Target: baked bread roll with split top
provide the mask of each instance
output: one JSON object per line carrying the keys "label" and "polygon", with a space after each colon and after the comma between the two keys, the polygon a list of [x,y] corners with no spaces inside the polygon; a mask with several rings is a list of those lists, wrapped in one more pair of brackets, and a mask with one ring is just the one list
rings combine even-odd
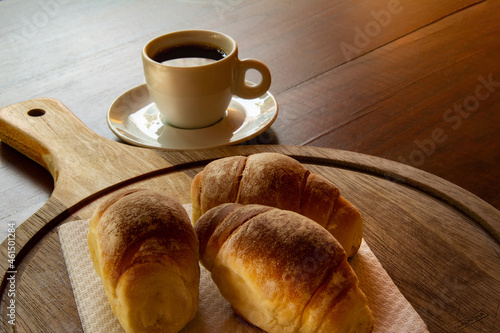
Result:
{"label": "baked bread roll with split top", "polygon": [[333,236],[315,222],[304,216],[296,213],[260,205],[243,205],[231,203],[218,206],[210,210],[199,219],[195,226],[200,244],[200,258],[203,264],[210,272],[223,297],[230,302],[234,311],[247,321],[268,332],[334,333],[339,332],[371,332],[373,325],[373,317],[365,296],[358,286],[358,279],[348,263],[345,252]]}
{"label": "baked bread roll with split top", "polygon": [[210,209],[224,203],[259,204],[296,212],[312,219],[328,230],[341,244],[349,257],[353,256],[358,250],[361,244],[363,232],[363,219],[355,207],[340,195],[338,188],[329,181],[321,176],[312,173],[300,163],[294,159],[285,155],[274,153],[259,153],[247,157],[239,156],[224,158],[211,162],[193,179],[191,191],[193,216],[193,222]]}
{"label": "baked bread roll with split top", "polygon": [[139,190],[133,189],[119,192],[101,204],[91,217],[88,238],[88,243],[92,260],[96,271],[102,280],[105,292],[112,309],[126,332],[179,332],[195,315],[198,308],[198,300],[200,275],[198,241],[188,215],[182,205],[175,200],[161,193],[150,190]]}

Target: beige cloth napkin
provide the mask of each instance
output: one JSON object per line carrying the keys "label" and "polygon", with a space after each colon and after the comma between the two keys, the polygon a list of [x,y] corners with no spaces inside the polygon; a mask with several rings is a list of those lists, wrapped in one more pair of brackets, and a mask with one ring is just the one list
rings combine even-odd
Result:
{"label": "beige cloth napkin", "polygon": [[[86,333],[120,333],[124,332],[115,316],[112,312],[99,277],[93,268],[87,244],[88,220],[65,223],[59,227],[59,235],[62,248],[83,328]],[[361,288],[366,295],[375,320],[373,333],[408,332],[419,333],[428,331],[425,324],[411,305],[399,291],[364,240],[360,250],[350,262],[359,279]],[[229,303],[220,294],[208,271],[201,266],[200,291],[199,295],[200,299],[198,312],[195,317],[181,332],[185,333],[252,332],[261,332],[261,330],[248,324],[232,313]],[[190,205],[184,205],[189,214],[191,209]]]}

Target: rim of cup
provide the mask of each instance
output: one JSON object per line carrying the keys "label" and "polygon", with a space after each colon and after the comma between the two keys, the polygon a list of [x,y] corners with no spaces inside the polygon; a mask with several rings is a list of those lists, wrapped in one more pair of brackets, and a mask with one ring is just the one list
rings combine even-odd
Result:
{"label": "rim of cup", "polygon": [[[215,66],[222,61],[237,54],[237,44],[235,40],[226,34],[220,32],[208,30],[179,30],[161,35],[154,38],[147,42],[142,51],[143,58],[149,62],[162,68],[182,68],[182,70],[186,70],[209,66]],[[190,67],[181,67],[173,66],[155,61],[153,57],[161,51],[169,47],[184,45],[202,44],[204,43],[227,52],[226,56],[218,61],[208,64]]]}

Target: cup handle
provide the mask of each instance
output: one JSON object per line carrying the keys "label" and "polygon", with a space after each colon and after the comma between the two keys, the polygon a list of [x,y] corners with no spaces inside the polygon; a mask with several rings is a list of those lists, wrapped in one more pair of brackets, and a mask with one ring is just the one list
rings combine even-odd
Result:
{"label": "cup handle", "polygon": [[[234,94],[242,98],[247,99],[251,99],[259,97],[265,93],[269,88],[271,84],[271,75],[269,70],[267,66],[263,63],[257,60],[253,59],[245,59],[239,61],[237,72],[235,88]],[[261,73],[262,79],[258,84],[248,85],[245,79],[247,70],[254,69]]]}

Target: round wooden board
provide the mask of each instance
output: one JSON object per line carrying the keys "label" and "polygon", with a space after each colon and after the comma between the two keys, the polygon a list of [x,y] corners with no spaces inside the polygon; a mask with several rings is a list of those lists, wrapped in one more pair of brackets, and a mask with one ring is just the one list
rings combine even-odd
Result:
{"label": "round wooden board", "polygon": [[[153,152],[173,165],[148,175],[130,180],[117,186],[112,186],[71,207],[66,207],[53,198],[38,212],[38,218],[44,222],[43,214],[47,214],[46,227],[35,226],[31,218],[19,227],[19,234],[33,235],[25,244],[17,266],[16,281],[16,326],[10,326],[2,319],[2,330],[22,332],[78,332],[82,330],[60,246],[56,227],[62,222],[87,218],[101,199],[118,188],[129,187],[162,188],[183,203],[189,203],[190,183],[178,175],[187,175],[188,181],[210,161],[221,157],[271,151],[290,155],[306,165],[311,171],[322,175],[338,186],[342,195],[354,204],[362,214],[365,222],[364,238],[400,290],[421,316],[431,332],[465,331],[470,332],[492,332],[500,326],[499,310],[500,290],[500,247],[499,234],[500,213],[491,206],[463,189],[422,171],[390,161],[361,154],[322,148],[286,146],[238,146],[204,151],[177,152],[155,151]],[[2,293],[2,318],[7,318],[8,291],[5,287]]]}

